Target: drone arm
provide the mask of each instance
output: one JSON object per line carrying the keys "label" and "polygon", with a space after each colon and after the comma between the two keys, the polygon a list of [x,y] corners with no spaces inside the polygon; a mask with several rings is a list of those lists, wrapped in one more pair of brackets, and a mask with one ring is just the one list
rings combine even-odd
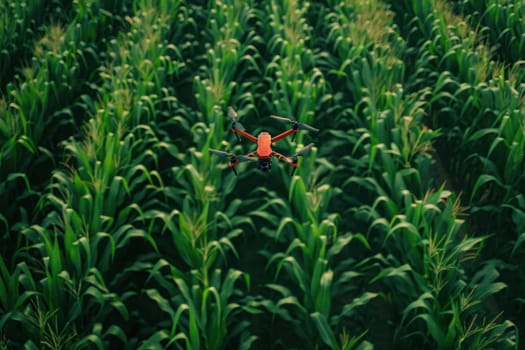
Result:
{"label": "drone arm", "polygon": [[249,133],[245,131],[239,129],[233,128],[232,127],[232,132],[239,134],[244,137],[251,141],[256,143],[257,142],[257,138]]}
{"label": "drone arm", "polygon": [[257,150],[253,151],[245,155],[245,157],[252,157],[256,155],[257,154]]}
{"label": "drone arm", "polygon": [[298,128],[292,128],[288,130],[280,134],[279,134],[272,138],[272,143],[273,143],[285,137],[286,137],[291,134],[298,132]]}
{"label": "drone arm", "polygon": [[278,158],[280,160],[284,161],[289,164],[292,168],[290,175],[293,176],[299,164],[298,165],[297,158],[295,157],[293,158],[287,157],[277,152],[272,152],[272,156],[274,156]]}
{"label": "drone arm", "polygon": [[[237,176],[237,171],[235,168],[235,166],[239,164],[242,161],[239,159],[235,159],[234,161],[230,160],[229,165],[229,166],[232,170],[235,175]],[[245,157],[252,157],[256,154],[256,150],[245,155]]]}
{"label": "drone arm", "polygon": [[295,168],[298,166],[298,162],[294,162],[292,158],[288,157],[285,156],[277,152],[273,151],[271,155],[277,158],[282,161],[286,162],[287,163],[294,168]]}

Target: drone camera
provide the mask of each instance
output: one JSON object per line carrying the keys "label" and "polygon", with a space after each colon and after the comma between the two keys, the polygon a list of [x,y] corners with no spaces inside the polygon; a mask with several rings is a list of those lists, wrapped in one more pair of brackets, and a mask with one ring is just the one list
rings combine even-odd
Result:
{"label": "drone camera", "polygon": [[272,162],[271,158],[261,158],[263,159],[259,159],[258,165],[258,169],[264,172],[271,170]]}

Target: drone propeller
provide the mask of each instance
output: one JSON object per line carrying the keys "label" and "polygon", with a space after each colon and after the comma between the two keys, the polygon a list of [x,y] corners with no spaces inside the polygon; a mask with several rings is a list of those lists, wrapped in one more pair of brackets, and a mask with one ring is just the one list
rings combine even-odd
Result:
{"label": "drone propeller", "polygon": [[235,156],[234,154],[223,151],[210,148],[209,147],[209,152],[219,156],[222,157],[230,157]]}
{"label": "drone propeller", "polygon": [[[270,117],[284,123],[291,123],[293,129],[305,130],[317,132],[320,130],[318,129],[306,124],[298,122],[298,121],[283,117],[272,115]],[[292,142],[294,142],[296,134],[294,133],[292,137]]]}
{"label": "drone propeller", "polygon": [[306,130],[310,131],[317,132],[320,130],[318,129],[306,124],[298,122],[298,121],[283,117],[273,115],[269,116],[274,119],[278,120],[284,123],[291,123],[293,127],[296,127],[301,130]]}
{"label": "drone propeller", "polygon": [[309,144],[298,151],[292,156],[292,158],[294,157],[307,155],[310,151],[313,146],[314,146],[314,143],[311,143]]}
{"label": "drone propeller", "polygon": [[[230,106],[228,106],[228,117],[232,123],[232,129],[235,129],[244,131],[245,129],[241,123],[237,121],[237,112]],[[240,141],[240,136],[237,134],[236,134],[239,141]]]}
{"label": "drone propeller", "polygon": [[[298,163],[298,157],[300,156],[304,156],[308,154],[313,146],[314,146],[314,143],[311,143],[309,144],[298,151],[292,156],[290,157],[294,165]],[[292,170],[291,175],[293,176],[294,173],[296,169],[296,166],[294,166]]]}
{"label": "drone propeller", "polygon": [[228,118],[231,120],[232,124],[232,128],[242,130],[244,131],[245,129],[241,123],[237,121],[237,112],[230,106],[228,106]]}
{"label": "drone propeller", "polygon": [[[256,161],[256,159],[242,155],[235,155],[235,154],[210,148],[209,149],[210,153],[212,153],[221,157],[229,157],[230,160],[230,167],[235,175],[237,175],[237,172],[234,166],[237,161],[241,162],[248,161]],[[231,164],[234,164],[233,167]]]}
{"label": "drone propeller", "polygon": [[254,158],[242,155],[238,155],[231,153],[210,148],[209,149],[210,152],[221,157],[229,157],[233,162],[237,160],[241,162],[246,161],[257,161]]}

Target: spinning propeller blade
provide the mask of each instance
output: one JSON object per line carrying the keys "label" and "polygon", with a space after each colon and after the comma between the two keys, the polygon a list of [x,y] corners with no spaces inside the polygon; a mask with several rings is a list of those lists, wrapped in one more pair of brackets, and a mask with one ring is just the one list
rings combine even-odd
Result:
{"label": "spinning propeller blade", "polygon": [[244,131],[245,129],[242,124],[237,121],[237,112],[230,106],[228,106],[228,118],[231,120],[233,129],[243,130]]}
{"label": "spinning propeller blade", "polygon": [[308,154],[313,146],[314,146],[314,143],[310,143],[310,144],[304,147],[300,150],[295,153],[292,157],[303,156]]}
{"label": "spinning propeller blade", "polygon": [[[291,158],[293,163],[297,163],[298,161],[298,157],[300,156],[304,156],[308,154],[313,146],[314,146],[314,143],[310,143],[310,144],[304,147],[298,151],[292,156],[289,158]],[[293,175],[293,172],[292,173]]]}
{"label": "spinning propeller blade", "polygon": [[230,165],[230,167],[234,174],[235,175],[237,176],[237,171],[235,167],[237,161],[241,162],[248,161],[256,161],[256,159],[243,155],[237,155],[223,151],[210,148],[209,147],[209,152],[219,156],[222,157],[229,157]]}
{"label": "spinning propeller blade", "polygon": [[310,131],[317,132],[320,130],[318,129],[306,124],[298,122],[298,121],[283,117],[272,115],[270,115],[270,117],[284,123],[288,123],[292,124],[293,127],[297,126],[298,129],[302,130],[306,130]]}
{"label": "spinning propeller blade", "polygon": [[230,157],[234,154],[231,154],[227,152],[214,149],[210,148],[209,147],[209,152],[210,152],[216,155],[223,157]]}
{"label": "spinning propeller blade", "polygon": [[294,121],[288,118],[278,116],[274,115],[270,115],[270,117],[280,121],[284,123],[290,123]]}
{"label": "spinning propeller blade", "polygon": [[247,161],[256,161],[256,159],[251,157],[249,157],[242,155],[237,155],[223,151],[210,148],[209,149],[210,152],[221,157],[229,157],[233,161],[239,160],[240,162]]}

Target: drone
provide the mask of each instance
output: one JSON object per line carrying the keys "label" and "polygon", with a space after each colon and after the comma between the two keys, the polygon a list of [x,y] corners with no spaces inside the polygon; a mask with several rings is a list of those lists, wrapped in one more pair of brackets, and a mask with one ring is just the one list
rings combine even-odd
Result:
{"label": "drone", "polygon": [[238,155],[223,151],[210,148],[210,152],[221,157],[229,158],[229,166],[236,176],[238,171],[234,167],[241,162],[257,162],[257,168],[264,172],[270,171],[272,164],[272,157],[285,162],[292,167],[291,175],[293,175],[298,165],[298,157],[307,155],[314,145],[312,142],[298,151],[293,155],[289,157],[283,155],[277,152],[272,150],[272,144],[292,134],[292,143],[295,139],[296,133],[300,130],[306,130],[316,132],[320,130],[311,126],[288,118],[272,115],[270,117],[284,123],[291,124],[291,128],[273,137],[268,132],[264,131],[260,132],[257,137],[245,131],[245,129],[237,120],[237,113],[232,107],[228,107],[228,117],[232,123],[231,131],[236,134],[239,140],[241,136],[257,144],[256,150],[244,155]]}

